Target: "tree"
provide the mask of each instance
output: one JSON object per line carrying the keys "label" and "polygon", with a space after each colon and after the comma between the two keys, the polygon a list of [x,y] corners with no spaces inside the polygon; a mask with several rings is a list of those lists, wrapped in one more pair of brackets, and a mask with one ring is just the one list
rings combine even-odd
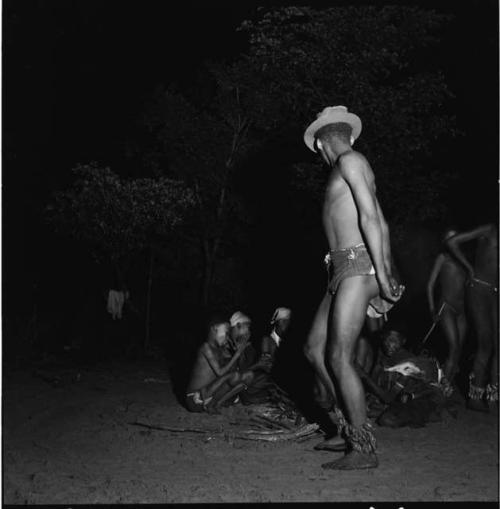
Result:
{"label": "tree", "polygon": [[190,240],[198,245],[202,256],[202,272],[200,298],[202,306],[206,308],[211,300],[211,294],[217,262],[221,259],[223,251],[231,250],[237,242],[237,231],[246,218],[242,206],[234,187],[235,178],[241,161],[259,142],[255,134],[260,117],[256,102],[251,100],[249,84],[244,78],[249,76],[249,64],[242,61],[234,64],[207,64],[207,71],[200,80],[202,85],[189,93],[181,94],[173,88],[159,87],[143,117],[143,122],[155,144],[148,149],[145,164],[159,174],[167,174],[184,182],[193,192],[195,204]]}
{"label": "tree", "polygon": [[127,286],[124,275],[134,255],[145,250],[149,250],[148,285],[147,283],[145,349],[148,348],[150,324],[150,302],[155,248],[167,241],[173,232],[182,224],[184,216],[193,203],[191,192],[183,185],[177,181],[163,177],[157,179],[147,178],[124,180],[108,168],[101,168],[95,163],[79,165],[73,170],[77,178],[70,189],[55,193],[53,202],[49,206],[49,220],[56,230],[69,234],[83,243],[90,251],[96,261],[110,263],[120,290],[125,290]]}
{"label": "tree", "polygon": [[[415,218],[435,218],[443,214],[443,204],[438,198],[454,177],[453,169],[440,167],[433,157],[438,139],[445,142],[457,135],[454,118],[446,112],[446,105],[452,96],[439,69],[433,68],[432,55],[438,40],[434,32],[450,19],[443,15],[416,7],[400,6],[357,6],[316,9],[308,7],[287,7],[260,10],[257,18],[243,23],[240,29],[248,34],[250,47],[247,57],[259,75],[267,100],[276,104],[281,128],[298,138],[315,113],[330,105],[343,104],[360,116],[363,122],[363,133],[355,146],[368,157],[376,172],[383,206],[392,222],[401,225]],[[320,189],[323,177],[319,164],[297,164],[297,184],[309,190]]]}

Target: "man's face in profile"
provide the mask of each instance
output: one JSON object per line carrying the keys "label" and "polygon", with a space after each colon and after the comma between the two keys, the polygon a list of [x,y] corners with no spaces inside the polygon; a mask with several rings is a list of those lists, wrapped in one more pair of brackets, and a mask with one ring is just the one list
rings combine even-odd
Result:
{"label": "man's face in profile", "polygon": [[290,324],[290,319],[288,318],[284,318],[282,319],[276,320],[274,328],[275,328],[276,333],[280,336],[284,335],[288,329]]}
{"label": "man's face in profile", "polygon": [[235,342],[239,342],[249,340],[251,335],[251,322],[242,322],[244,323],[239,323],[235,325],[232,329],[231,333],[232,337]]}
{"label": "man's face in profile", "polygon": [[221,346],[225,345],[228,341],[229,337],[229,324],[227,323],[222,323],[214,326],[214,333],[215,339],[218,345]]}

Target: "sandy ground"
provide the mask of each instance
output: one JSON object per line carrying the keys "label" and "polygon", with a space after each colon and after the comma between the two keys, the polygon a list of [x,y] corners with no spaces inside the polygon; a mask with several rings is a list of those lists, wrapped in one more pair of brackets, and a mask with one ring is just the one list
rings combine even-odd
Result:
{"label": "sandy ground", "polygon": [[[498,501],[498,414],[478,414],[461,408],[457,420],[446,414],[444,420],[419,429],[397,429],[377,428],[380,466],[375,470],[335,472],[322,470],[320,464],[337,458],[339,454],[313,451],[312,446],[321,439],[319,435],[303,442],[268,443],[235,439],[226,433],[185,433],[150,430],[129,424],[138,421],[165,426],[191,427],[230,432],[238,409],[225,409],[220,416],[189,414],[177,401],[165,367],[157,362],[138,365],[117,363],[77,369],[45,368],[36,375],[34,367],[4,371],[3,392],[3,446],[4,504],[237,502],[416,501]],[[60,382],[54,387],[47,381],[51,375],[59,375]],[[161,381],[144,381],[150,377]]]}

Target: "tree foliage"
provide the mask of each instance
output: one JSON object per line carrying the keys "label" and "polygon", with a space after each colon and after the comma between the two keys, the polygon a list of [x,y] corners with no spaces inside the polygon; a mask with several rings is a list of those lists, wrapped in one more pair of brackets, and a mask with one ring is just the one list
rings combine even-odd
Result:
{"label": "tree foliage", "polygon": [[201,248],[203,273],[202,302],[207,305],[217,263],[224,250],[228,255],[238,242],[238,233],[246,219],[244,210],[234,185],[240,164],[259,143],[257,132],[262,118],[258,103],[252,97],[249,82],[250,70],[248,61],[242,61],[232,64],[209,63],[198,89],[180,93],[172,87],[159,87],[143,116],[143,122],[154,142],[145,155],[145,164],[159,174],[168,175],[183,182],[192,190],[195,203],[191,220],[191,239]]}
{"label": "tree foliage", "polygon": [[118,265],[128,259],[132,254],[160,241],[173,232],[182,223],[184,215],[193,202],[191,193],[187,188],[177,181],[165,178],[145,178],[125,180],[106,167],[100,167],[95,163],[79,165],[73,170],[76,178],[71,188],[57,193],[50,207],[50,220],[59,231],[68,233],[88,246],[97,260],[109,260]]}
{"label": "tree foliage", "polygon": [[[437,168],[432,158],[436,140],[448,140],[457,135],[454,118],[446,113],[446,105],[452,96],[440,71],[432,69],[431,56],[437,42],[436,31],[449,20],[443,15],[416,7],[400,6],[359,6],[316,9],[308,7],[287,7],[261,10],[257,19],[244,22],[241,29],[248,34],[250,45],[248,57],[259,74],[268,96],[279,110],[280,124],[288,129],[294,125],[297,138],[314,118],[314,114],[328,105],[344,104],[363,120],[363,131],[355,147],[367,156],[376,173],[384,208],[393,220],[402,223],[416,214],[438,216],[443,212],[438,197],[440,191],[448,185],[453,173],[451,169]],[[298,167],[297,183],[311,190],[319,189],[324,176],[318,163]]]}

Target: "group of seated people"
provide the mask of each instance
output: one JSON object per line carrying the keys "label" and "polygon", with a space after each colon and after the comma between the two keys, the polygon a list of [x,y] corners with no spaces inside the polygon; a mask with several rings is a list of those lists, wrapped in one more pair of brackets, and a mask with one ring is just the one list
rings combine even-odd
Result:
{"label": "group of seated people", "polygon": [[406,426],[419,427],[435,419],[439,419],[441,411],[446,403],[445,398],[451,394],[452,389],[444,374],[439,362],[433,357],[427,354],[418,354],[406,348],[407,341],[404,335],[395,330],[383,330],[378,333],[379,341],[379,347],[372,365],[363,373],[367,392],[368,413],[370,417],[377,419],[378,424],[382,426],[397,427]]}
{"label": "group of seated people", "polygon": [[[209,324],[208,337],[198,350],[186,391],[185,407],[192,412],[218,413],[221,407],[239,402],[245,404],[265,402],[268,395],[267,389],[274,384],[271,374],[277,351],[289,328],[292,310],[279,306],[272,315],[269,333],[262,337],[258,351],[250,341],[252,332],[252,320],[239,310],[228,319],[216,317]],[[369,416],[377,420],[379,425],[392,427],[409,426],[422,426],[439,415],[448,389],[440,366],[435,359],[426,355],[418,355],[406,348],[406,339],[399,331],[382,328],[372,330],[370,343],[379,346],[368,355],[359,347],[356,365],[365,384]],[[379,338],[373,342],[373,336]]]}
{"label": "group of seated people", "polygon": [[275,359],[275,354],[289,327],[291,316],[291,309],[280,307],[275,310],[270,322],[271,330],[262,338],[259,353],[251,343],[251,319],[240,311],[233,313],[229,319],[215,317],[209,324],[208,337],[198,350],[190,379],[187,386],[185,404],[187,409],[192,412],[202,412],[217,413],[223,405],[239,402],[241,396],[242,403],[257,402],[266,398],[266,388],[272,383],[270,375]]}

